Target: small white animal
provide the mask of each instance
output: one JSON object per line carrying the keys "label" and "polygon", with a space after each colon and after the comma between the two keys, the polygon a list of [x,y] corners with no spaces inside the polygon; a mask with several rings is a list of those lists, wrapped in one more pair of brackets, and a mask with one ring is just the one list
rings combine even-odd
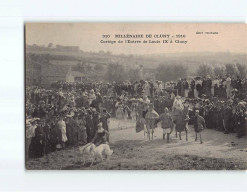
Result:
{"label": "small white animal", "polygon": [[90,165],[91,167],[96,159],[97,161],[98,157],[102,162],[103,160],[103,156],[106,156],[106,159],[109,160],[113,152],[113,150],[111,150],[109,145],[107,144],[102,144],[96,147],[93,143],[89,143],[84,146],[79,147],[79,151],[81,156],[81,160],[83,163],[83,165],[85,165],[86,157],[89,157],[91,159],[91,163]]}
{"label": "small white animal", "polygon": [[89,157],[91,159],[91,163],[90,166],[92,166],[95,158],[94,155],[95,157],[95,150],[96,146],[92,143],[88,143],[88,144],[79,147],[80,157],[81,155],[81,161],[83,162],[83,166],[85,165],[86,157]]}
{"label": "small white animal", "polygon": [[107,144],[102,144],[98,146],[95,148],[95,159],[96,161],[98,157],[102,162],[103,160],[103,156],[106,156],[106,159],[109,160],[113,152],[113,150],[111,150],[109,145]]}

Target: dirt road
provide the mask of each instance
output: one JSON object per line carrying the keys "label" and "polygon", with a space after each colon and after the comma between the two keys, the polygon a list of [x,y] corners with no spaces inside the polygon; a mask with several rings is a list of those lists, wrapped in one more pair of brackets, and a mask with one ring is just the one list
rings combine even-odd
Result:
{"label": "dirt road", "polygon": [[193,127],[190,127],[188,137],[188,141],[185,140],[185,132],[182,136],[182,141],[175,137],[175,131],[171,136],[171,141],[168,143],[162,139],[162,131],[160,127],[157,128],[155,132],[153,141],[148,141],[147,138],[144,138],[143,131],[139,133],[135,133],[135,122],[130,120],[126,121],[115,119],[111,119],[110,124],[110,145],[114,152],[110,161],[97,162],[91,168],[89,165],[89,160],[83,167],[80,161],[78,148],[72,148],[52,153],[44,157],[27,161],[26,165],[27,169],[89,169],[100,170],[104,169],[117,170],[129,169],[146,170],[224,170],[247,170],[247,139],[246,137],[238,139],[235,134],[224,134],[215,130],[208,129],[203,132],[203,145],[199,141],[195,142]]}

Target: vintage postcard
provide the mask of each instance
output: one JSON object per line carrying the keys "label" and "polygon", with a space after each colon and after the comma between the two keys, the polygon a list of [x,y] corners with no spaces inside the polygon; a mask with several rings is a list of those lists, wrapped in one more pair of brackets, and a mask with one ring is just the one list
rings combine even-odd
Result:
{"label": "vintage postcard", "polygon": [[25,23],[25,112],[26,116],[25,145],[26,169],[31,170],[183,170],[247,170],[247,24],[167,23]]}

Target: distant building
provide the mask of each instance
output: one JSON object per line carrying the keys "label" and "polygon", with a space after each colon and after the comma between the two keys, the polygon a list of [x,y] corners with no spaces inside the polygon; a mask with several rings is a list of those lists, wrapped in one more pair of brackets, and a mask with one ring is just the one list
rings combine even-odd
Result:
{"label": "distant building", "polygon": [[71,70],[71,66],[70,66],[68,71],[66,75],[66,82],[80,82],[84,80],[85,79],[85,75],[82,73],[78,71],[73,71]]}
{"label": "distant building", "polygon": [[39,52],[58,52],[62,53],[60,52],[78,53],[80,52],[80,47],[78,46],[69,46],[57,45],[55,46],[51,43],[49,43],[47,47],[44,45],[36,45],[38,44],[28,45],[27,43],[26,48],[26,52],[30,53]]}
{"label": "distant building", "polygon": [[44,87],[48,87],[52,84],[51,83],[58,81],[66,81],[66,76],[69,69],[69,66],[61,65],[43,65],[41,68],[41,81],[40,85]]}
{"label": "distant building", "polygon": [[78,52],[80,51],[80,47],[78,46],[70,46],[56,45],[56,49],[61,51],[65,51]]}

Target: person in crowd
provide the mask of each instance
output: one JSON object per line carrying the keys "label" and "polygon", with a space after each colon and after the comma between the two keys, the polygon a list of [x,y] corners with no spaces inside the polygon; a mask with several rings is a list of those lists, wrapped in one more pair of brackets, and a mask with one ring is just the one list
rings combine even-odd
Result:
{"label": "person in crowd", "polygon": [[224,133],[226,134],[230,134],[228,133],[232,132],[232,101],[230,100],[228,100],[225,105],[223,112],[223,119]]}
{"label": "person in crowd", "polygon": [[80,127],[79,127],[78,123],[74,119],[71,114],[70,114],[66,116],[66,121],[65,119],[66,125],[66,135],[68,139],[67,144],[68,146],[72,146],[74,147],[78,146],[79,130]]}
{"label": "person in crowd", "polygon": [[228,99],[231,98],[231,89],[232,91],[231,82],[231,78],[228,76],[225,82],[226,90],[226,95]]}
{"label": "person in crowd", "polygon": [[[189,124],[193,124],[195,110],[199,110],[200,116],[204,118],[207,128],[214,129],[227,133],[236,133],[239,138],[246,136],[246,130],[247,88],[247,78],[233,77],[226,76],[185,78],[174,81],[168,82],[168,85],[161,81],[146,81],[144,80],[132,82],[128,81],[107,83],[101,82],[81,82],[71,83],[59,81],[52,84],[49,90],[36,86],[31,86],[26,88],[26,116],[28,119],[26,130],[26,135],[27,143],[28,156],[32,158],[44,155],[66,147],[66,145],[76,146],[91,142],[98,130],[97,126],[99,122],[102,122],[103,129],[109,130],[108,123],[109,117],[113,118],[116,117],[116,102],[120,101],[128,119],[136,118],[136,132],[144,130],[144,136],[146,131],[146,123],[145,119],[149,109],[149,104],[153,105],[155,110],[160,115],[164,114],[164,109],[172,110],[172,118],[176,116],[176,109],[184,108],[188,103],[190,106],[190,119]],[[38,125],[34,122],[37,118],[41,119],[40,120]],[[65,123],[64,118],[67,114],[69,117]],[[102,107],[106,108],[106,112],[102,111]],[[70,126],[68,132],[66,128],[66,125]],[[37,151],[33,148],[38,147]],[[75,121],[70,125],[71,121]],[[42,152],[38,149],[42,148]]]}
{"label": "person in crowd", "polygon": [[182,96],[182,82],[180,78],[177,83],[177,90],[178,96]]}
{"label": "person in crowd", "polygon": [[183,82],[184,86],[184,93],[185,95],[183,96],[187,98],[189,94],[189,84],[187,80],[188,79],[184,79],[184,84]]}
{"label": "person in crowd", "polygon": [[78,132],[78,143],[79,145],[83,145],[87,143],[87,139],[86,124],[86,120],[84,110],[83,113],[82,111],[80,115],[77,111],[76,113],[74,119],[75,117],[75,120],[79,127]]}
{"label": "person in crowd", "polygon": [[167,136],[167,142],[169,142],[169,138],[171,131],[173,127],[173,123],[171,115],[169,112],[168,108],[166,107],[165,107],[164,111],[159,117],[160,122],[161,120],[161,126],[163,130],[163,139],[164,141],[166,134]]}
{"label": "person in crowd", "polygon": [[109,125],[108,127],[109,119],[111,116],[106,110],[104,107],[100,116],[100,122],[102,122],[102,125],[103,129],[107,130],[108,132],[109,130]]}
{"label": "person in crowd", "polygon": [[37,127],[35,129],[35,134],[33,138],[32,136],[31,142],[29,148],[29,158],[38,158],[43,156],[44,154],[44,131],[43,133],[44,121],[39,119]]}
{"label": "person in crowd", "polygon": [[37,119],[34,119],[30,121],[27,121],[26,128],[26,159],[29,159],[30,157],[29,150],[30,152],[30,146],[32,138],[36,137],[35,136],[35,131],[37,127]]}
{"label": "person in crowd", "polygon": [[197,137],[199,133],[200,141],[201,145],[203,143],[202,138],[201,132],[205,129],[206,129],[206,125],[205,121],[203,117],[199,115],[199,110],[196,110],[195,113],[194,125],[195,133],[195,141],[197,141]]}
{"label": "person in crowd", "polygon": [[93,117],[91,109],[89,109],[87,110],[86,121],[86,127],[87,137],[87,141],[88,143],[91,142],[91,141],[93,138],[95,134],[94,131],[94,126]]}
{"label": "person in crowd", "polygon": [[62,114],[59,116],[59,120],[57,124],[58,128],[59,132],[60,130],[59,134],[61,135],[61,138],[58,140],[62,141],[60,142],[61,146],[58,147],[61,148],[59,147],[65,148],[65,143],[68,141],[66,127],[66,123],[65,123],[63,115]]}

